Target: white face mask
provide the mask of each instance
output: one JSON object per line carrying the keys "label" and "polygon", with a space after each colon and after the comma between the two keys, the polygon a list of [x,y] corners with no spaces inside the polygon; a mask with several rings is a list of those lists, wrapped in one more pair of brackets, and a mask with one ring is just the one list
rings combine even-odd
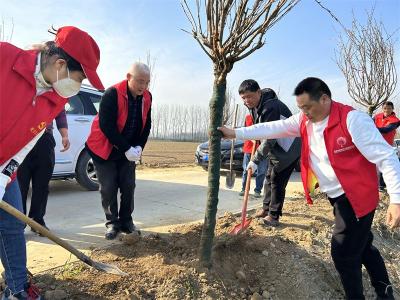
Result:
{"label": "white face mask", "polygon": [[68,77],[63,79],[58,80],[58,69],[57,72],[57,81],[52,84],[53,89],[57,92],[57,94],[61,96],[61,97],[68,98],[78,94],[79,91],[81,86],[81,83],[74,80],[70,78],[69,71],[67,67]]}

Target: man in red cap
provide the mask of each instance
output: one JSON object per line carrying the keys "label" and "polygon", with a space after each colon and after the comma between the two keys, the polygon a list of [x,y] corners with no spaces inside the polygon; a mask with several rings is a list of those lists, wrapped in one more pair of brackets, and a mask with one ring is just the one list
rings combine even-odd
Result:
{"label": "man in red cap", "polygon": [[[87,78],[94,87],[103,90],[103,86],[96,72],[100,59],[100,52],[96,43],[89,34],[73,26],[66,26],[59,29],[56,33],[55,41],[48,42],[40,46],[36,45],[34,50],[22,50],[11,44],[4,42],[0,42],[0,59],[1,63],[0,74],[0,201],[5,201],[19,210],[23,210],[20,191],[15,175],[17,168],[44,132],[47,124],[51,122],[63,109],[69,97],[78,93],[83,79]],[[0,209],[0,252],[1,260],[5,270],[5,277],[7,286],[1,299],[41,299],[39,293],[28,280],[26,269],[26,248],[24,234],[24,224],[4,211]]]}

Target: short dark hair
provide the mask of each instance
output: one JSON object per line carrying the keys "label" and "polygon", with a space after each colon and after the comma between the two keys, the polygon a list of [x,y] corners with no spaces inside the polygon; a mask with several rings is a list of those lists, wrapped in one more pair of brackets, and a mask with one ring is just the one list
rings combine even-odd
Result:
{"label": "short dark hair", "polygon": [[312,77],[308,77],[300,82],[296,87],[294,91],[294,95],[297,96],[301,95],[301,94],[305,93],[309,94],[310,98],[311,99],[315,101],[319,101],[320,97],[324,94],[328,95],[331,99],[331,92],[328,86],[325,82],[318,78]]}
{"label": "short dark hair", "polygon": [[242,94],[246,92],[255,92],[261,89],[260,88],[259,84],[254,80],[252,79],[246,79],[248,80],[244,80],[240,85],[238,90],[239,94]]}
{"label": "short dark hair", "polygon": [[394,109],[394,105],[393,102],[389,101],[387,101],[383,103],[382,106],[382,107],[386,105],[389,106],[391,106],[392,109]]}
{"label": "short dark hair", "polygon": [[45,43],[45,47],[41,54],[45,56],[45,59],[49,58],[52,56],[57,55],[60,59],[64,59],[66,61],[68,69],[71,71],[79,71],[84,72],[80,63],[69,55],[61,48],[56,46],[55,42],[53,41],[49,41]]}

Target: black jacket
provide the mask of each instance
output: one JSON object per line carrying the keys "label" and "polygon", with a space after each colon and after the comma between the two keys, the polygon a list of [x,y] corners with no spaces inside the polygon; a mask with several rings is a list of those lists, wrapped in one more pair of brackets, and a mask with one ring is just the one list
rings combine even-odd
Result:
{"label": "black jacket", "polygon": [[[258,164],[260,160],[265,159],[267,156],[270,160],[270,163],[273,164],[277,172],[281,171],[287,167],[300,157],[301,145],[300,138],[269,139],[262,142],[255,154],[253,161]],[[275,92],[272,89],[266,88],[261,91],[261,99],[258,107],[249,110],[253,118],[254,124],[285,119],[293,115],[287,106],[283,102],[279,100]],[[283,145],[289,146],[288,151],[284,151]]]}

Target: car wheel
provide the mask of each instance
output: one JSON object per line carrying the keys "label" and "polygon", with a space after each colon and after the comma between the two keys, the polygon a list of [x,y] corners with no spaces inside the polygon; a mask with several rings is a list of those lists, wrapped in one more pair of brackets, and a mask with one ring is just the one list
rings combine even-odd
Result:
{"label": "car wheel", "polygon": [[87,151],[83,150],[80,155],[77,164],[75,172],[77,182],[84,188],[90,191],[96,191],[99,189],[99,185],[93,162],[91,157],[90,156]]}

